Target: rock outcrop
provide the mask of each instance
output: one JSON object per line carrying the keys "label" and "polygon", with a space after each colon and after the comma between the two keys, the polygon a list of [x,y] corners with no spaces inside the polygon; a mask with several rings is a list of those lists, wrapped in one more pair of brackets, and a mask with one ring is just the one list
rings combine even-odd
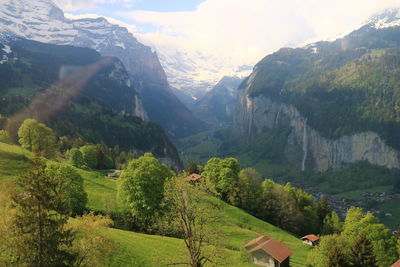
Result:
{"label": "rock outcrop", "polygon": [[[284,151],[291,154],[288,157],[296,167],[303,170],[322,171],[341,168],[347,164],[362,160],[366,160],[373,164],[384,166],[391,168],[400,168],[400,153],[396,150],[386,144],[379,135],[371,131],[358,133],[348,136],[343,136],[337,139],[333,139],[325,138],[310,126],[306,125],[307,119],[301,115],[294,106],[282,103],[278,103],[262,95],[252,98],[248,96],[246,90],[242,90],[239,95],[239,103],[234,122],[234,130],[237,136],[249,143],[266,129],[272,129],[280,124],[284,127],[291,127],[291,132],[288,137],[288,141]],[[251,76],[248,82],[251,83]]]}

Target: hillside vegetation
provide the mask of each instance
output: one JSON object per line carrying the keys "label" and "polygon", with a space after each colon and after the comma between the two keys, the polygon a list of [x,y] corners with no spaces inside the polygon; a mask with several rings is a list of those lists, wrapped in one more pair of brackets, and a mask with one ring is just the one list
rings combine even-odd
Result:
{"label": "hillside vegetation", "polygon": [[[291,258],[292,266],[305,266],[307,255],[310,248],[302,244],[298,237],[291,234],[256,218],[239,209],[210,196],[204,200],[204,204],[216,202],[222,206],[222,215],[220,220],[216,223],[215,227],[220,230],[223,238],[223,256],[228,266],[253,266],[246,262],[246,257],[242,250],[242,246],[248,241],[260,235],[266,235],[284,243],[294,252]],[[108,229],[106,234],[116,242],[118,249],[112,258],[112,266],[160,266],[160,262],[165,263],[173,263],[186,256],[182,239],[142,234],[115,229]],[[84,187],[88,194],[88,209],[96,211],[108,211],[115,209],[116,191],[116,181],[105,177],[105,171],[98,171],[78,170],[84,179]],[[12,179],[30,166],[30,158],[32,154],[18,146],[0,143],[0,164],[1,168],[0,183]]]}

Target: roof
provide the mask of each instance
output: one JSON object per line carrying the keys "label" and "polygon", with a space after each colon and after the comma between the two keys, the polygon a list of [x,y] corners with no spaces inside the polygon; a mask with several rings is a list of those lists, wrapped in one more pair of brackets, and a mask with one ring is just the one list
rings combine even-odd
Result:
{"label": "roof", "polygon": [[194,173],[185,178],[187,181],[197,181],[201,179],[201,175]]}
{"label": "roof", "polygon": [[400,260],[399,260],[392,265],[390,266],[393,267],[400,267]]}
{"label": "roof", "polygon": [[319,239],[319,237],[313,234],[309,234],[311,235],[307,235],[299,239],[303,240],[306,239],[307,239],[313,242],[318,241]]}
{"label": "roof", "polygon": [[250,253],[255,251],[262,250],[268,254],[281,263],[287,259],[292,253],[290,250],[281,243],[273,239],[269,238],[265,236],[262,236],[249,242],[244,246],[247,247],[257,244],[257,246],[249,250]]}
{"label": "roof", "polygon": [[257,238],[250,241],[246,244],[243,246],[246,248],[253,245],[259,245],[270,239],[270,238],[265,236],[261,236]]}

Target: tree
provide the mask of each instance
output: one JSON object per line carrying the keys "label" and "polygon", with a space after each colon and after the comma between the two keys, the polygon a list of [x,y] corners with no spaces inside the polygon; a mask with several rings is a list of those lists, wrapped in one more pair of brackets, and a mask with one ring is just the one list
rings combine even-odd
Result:
{"label": "tree", "polygon": [[261,190],[262,176],[254,169],[248,168],[240,171],[238,178],[238,186],[240,189],[238,195],[239,202],[239,206],[252,214],[257,215],[259,208],[261,204]]}
{"label": "tree", "polygon": [[109,218],[101,215],[94,215],[93,212],[74,219],[69,219],[67,228],[69,228],[78,235],[73,242],[70,248],[71,253],[78,256],[77,257],[74,264],[75,267],[105,266],[109,266],[110,255],[116,250],[116,246],[113,240],[104,234],[105,229],[113,225],[113,221]]}
{"label": "tree", "polygon": [[194,162],[190,162],[187,168],[187,172],[188,174],[192,174],[194,173],[199,174],[201,173],[198,165]]}
{"label": "tree", "polygon": [[343,239],[338,235],[329,235],[321,237],[320,244],[309,252],[307,260],[308,266],[319,267],[329,267],[334,266],[343,267],[348,266],[346,259],[346,255],[343,249],[345,247]]}
{"label": "tree", "polygon": [[18,130],[19,142],[23,147],[35,153],[38,153],[46,157],[52,157],[56,151],[57,146],[56,145],[56,137],[52,129],[49,128],[45,125],[36,121],[35,119],[26,119],[22,124]]}
{"label": "tree", "polygon": [[35,166],[19,177],[18,182],[20,191],[13,196],[13,200],[16,206],[16,212],[14,220],[14,224],[13,233],[18,241],[16,250],[17,266],[70,266],[74,259],[73,255],[65,249],[71,245],[73,237],[71,230],[65,230],[65,225],[69,216],[62,214],[60,199],[54,189],[58,185],[46,173],[46,165],[41,159],[35,158],[34,161]]}
{"label": "tree", "polygon": [[98,161],[97,156],[97,152],[95,146],[91,145],[85,145],[80,148],[81,153],[82,153],[84,164],[89,168],[94,169],[97,167]]}
{"label": "tree", "polygon": [[[339,244],[335,244],[329,251],[328,254],[326,267],[344,267],[348,266],[348,264],[346,260],[346,258]],[[372,266],[371,266],[369,267],[374,267]]]}
{"label": "tree", "polygon": [[331,212],[326,195],[323,195],[320,199],[318,203],[317,210],[319,220],[320,230],[323,226],[323,223],[326,216]]}
{"label": "tree", "polygon": [[394,236],[392,235],[391,230],[379,222],[379,220],[370,213],[364,214],[361,208],[352,207],[348,210],[342,234],[343,238],[351,244],[356,241],[360,234],[365,234],[371,242],[378,266],[389,266],[398,259],[398,253],[396,247],[396,241]]}
{"label": "tree", "polygon": [[12,142],[13,144],[12,139],[8,132],[4,130],[0,130],[0,142],[8,144],[12,144]]}
{"label": "tree", "polygon": [[240,169],[237,159],[233,158],[219,159],[221,158],[211,158],[207,163],[202,174],[205,180],[210,191],[218,196],[223,200],[228,202],[234,205],[238,203],[238,176]]}
{"label": "tree", "polygon": [[197,187],[192,186],[180,177],[171,179],[166,183],[165,202],[170,211],[169,217],[172,221],[170,225],[177,225],[179,233],[185,243],[189,258],[188,262],[174,263],[173,265],[183,264],[193,267],[202,267],[208,262],[214,262],[217,253],[205,247],[216,243],[217,235],[212,225],[216,221],[219,208],[217,205],[204,204],[205,193]]}
{"label": "tree", "polygon": [[17,252],[16,245],[19,242],[13,234],[14,230],[14,218],[16,210],[14,205],[11,200],[12,196],[16,194],[16,190],[15,185],[11,182],[5,182],[0,185],[0,241],[0,266],[13,266],[17,265]]}
{"label": "tree", "polygon": [[79,168],[80,168],[84,165],[84,161],[82,153],[79,149],[75,148],[73,148],[68,152],[69,160],[72,166]]}
{"label": "tree", "polygon": [[72,215],[81,214],[85,211],[87,200],[87,194],[84,189],[83,184],[83,178],[70,166],[58,163],[48,163],[45,170],[45,175],[49,177],[54,186],[53,189],[55,193],[55,197],[59,198],[59,205],[60,203],[59,211],[63,211],[63,213]]}
{"label": "tree", "polygon": [[350,257],[351,265],[355,267],[377,267],[377,261],[374,252],[372,244],[365,234],[361,233],[352,245],[350,249],[351,253],[350,252]]}
{"label": "tree", "polygon": [[334,212],[332,212],[326,216],[323,222],[323,226],[321,232],[323,235],[336,234],[340,234],[342,230],[343,226],[343,225],[337,213],[333,211]]}
{"label": "tree", "polygon": [[122,209],[132,216],[138,227],[147,227],[156,219],[161,212],[161,204],[164,197],[164,185],[167,180],[172,177],[172,171],[166,166],[162,164],[150,154],[146,154],[138,159],[131,160],[126,170],[123,171],[118,183],[118,198]]}

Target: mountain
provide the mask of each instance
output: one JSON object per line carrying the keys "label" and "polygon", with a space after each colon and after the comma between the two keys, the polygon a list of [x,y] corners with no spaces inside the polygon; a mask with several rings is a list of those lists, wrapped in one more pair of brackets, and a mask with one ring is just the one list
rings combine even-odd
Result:
{"label": "mountain", "polygon": [[[323,171],[342,168],[348,164],[362,160],[366,160],[373,164],[394,168],[400,168],[400,107],[400,12],[395,8],[372,18],[367,24],[340,39],[330,42],[317,42],[301,48],[282,48],[277,52],[267,56],[256,65],[252,73],[240,86],[238,106],[234,121],[234,132],[239,139],[249,144],[257,139],[261,142],[260,138],[265,141],[274,134],[280,141],[271,142],[290,165],[302,170]],[[271,148],[264,146],[265,151]]]}
{"label": "mountain", "polygon": [[139,39],[155,49],[159,54],[160,61],[165,71],[171,86],[176,89],[174,91],[181,101],[188,105],[191,105],[200,99],[216,85],[223,76],[231,76],[246,77],[251,73],[252,66],[246,65],[238,65],[232,62],[232,54],[228,57],[221,54],[217,54],[207,51],[203,51],[183,42],[177,42],[167,38],[163,38],[157,35],[144,34],[138,36]]}
{"label": "mountain", "polygon": [[142,44],[125,28],[109,23],[105,18],[69,19],[65,17],[63,11],[56,6],[51,0],[5,0],[0,7],[0,18],[1,32],[41,42],[62,45],[71,45],[81,47],[86,47],[94,49],[104,56],[113,56],[119,58],[126,68],[133,83],[141,95],[144,107],[147,112],[149,119],[158,122],[167,132],[171,136],[181,136],[195,131],[202,127],[202,123],[179,101],[170,88],[164,71],[155,52],[149,47]]}
{"label": "mountain", "polygon": [[199,118],[211,124],[228,123],[232,122],[233,116],[236,106],[238,91],[238,87],[243,80],[238,77],[234,77],[224,76],[218,83],[211,91],[207,92],[205,96],[195,103],[193,111]]}
{"label": "mountain", "polygon": [[13,38],[7,42],[0,43],[0,97],[1,101],[0,113],[8,117],[8,129],[15,137],[19,125],[24,119],[33,117],[47,124],[54,129],[58,136],[67,136],[73,138],[81,138],[85,141],[95,143],[104,143],[112,147],[117,145],[126,151],[151,152],[169,166],[179,169],[181,165],[177,152],[162,129],[156,124],[142,119],[145,115],[138,105],[137,93],[132,84],[127,71],[121,61],[114,57],[103,57],[97,52],[91,49],[40,43],[35,41],[17,38]]}

